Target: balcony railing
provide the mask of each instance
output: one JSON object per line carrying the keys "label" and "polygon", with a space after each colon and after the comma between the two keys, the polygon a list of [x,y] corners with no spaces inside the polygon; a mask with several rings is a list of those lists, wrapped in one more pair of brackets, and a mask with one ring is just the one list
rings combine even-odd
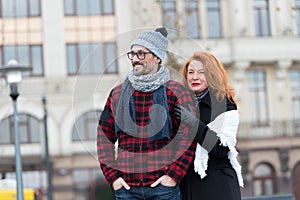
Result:
{"label": "balcony railing", "polygon": [[294,136],[292,137],[299,136],[300,138],[300,120],[294,121],[271,121],[267,124],[262,125],[257,123],[249,122],[241,122],[239,126],[238,133],[238,137],[241,138],[263,138],[286,137],[290,136],[288,137]]}
{"label": "balcony railing", "polygon": [[243,197],[242,200],[295,200],[295,198],[293,194],[280,194],[278,195],[267,195],[263,196],[247,197]]}

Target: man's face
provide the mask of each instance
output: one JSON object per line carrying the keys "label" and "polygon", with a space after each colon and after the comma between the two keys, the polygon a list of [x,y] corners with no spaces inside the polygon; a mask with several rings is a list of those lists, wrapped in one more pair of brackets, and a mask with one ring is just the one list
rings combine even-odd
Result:
{"label": "man's face", "polygon": [[141,75],[153,74],[157,72],[160,59],[157,57],[146,48],[142,46],[136,45],[134,45],[131,50],[132,54],[132,60],[131,60],[133,68],[133,73],[138,76]]}

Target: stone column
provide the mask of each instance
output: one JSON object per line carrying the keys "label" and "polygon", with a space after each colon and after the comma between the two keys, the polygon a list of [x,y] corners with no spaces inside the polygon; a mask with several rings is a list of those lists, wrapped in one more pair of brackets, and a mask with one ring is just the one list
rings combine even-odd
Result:
{"label": "stone column", "polygon": [[277,13],[273,16],[276,17],[277,23],[276,35],[292,35],[293,33],[292,27],[293,27],[292,21],[293,19],[291,13],[292,12],[291,8],[290,1],[284,1],[278,0],[274,6],[276,6],[275,10],[276,12]]}
{"label": "stone column", "polygon": [[233,63],[233,75],[234,85],[237,90],[239,90],[243,81],[245,78],[246,71],[250,66],[250,62],[248,61],[238,61]]}
{"label": "stone column", "polygon": [[240,162],[242,169],[242,174],[244,182],[245,187],[243,188],[242,193],[244,196],[248,196],[252,195],[252,189],[253,191],[252,184],[252,180],[251,173],[249,169],[249,156],[250,150],[247,149],[239,151]]}
{"label": "stone column", "polygon": [[234,36],[245,36],[249,32],[249,28],[247,26],[247,14],[245,1],[237,0],[230,0],[229,5],[230,15],[231,15],[230,17],[232,24],[231,23],[232,28],[231,35]]}
{"label": "stone column", "polygon": [[279,154],[280,162],[281,166],[281,170],[282,174],[278,176],[279,178],[279,192],[289,193],[293,192],[291,190],[291,172],[288,165],[289,157],[289,149],[287,148],[280,148],[278,152]]}
{"label": "stone column", "polygon": [[63,1],[59,0],[53,0],[51,1],[42,1],[41,6],[42,19],[43,27],[43,41],[44,69],[45,77],[50,77],[56,79],[59,77],[63,78],[67,76],[66,57],[65,37],[64,22],[64,6]]}
{"label": "stone column", "polygon": [[276,82],[278,89],[283,89],[285,87],[285,83],[287,78],[287,70],[291,65],[292,67],[292,61],[290,60],[281,60],[277,62],[276,77]]}

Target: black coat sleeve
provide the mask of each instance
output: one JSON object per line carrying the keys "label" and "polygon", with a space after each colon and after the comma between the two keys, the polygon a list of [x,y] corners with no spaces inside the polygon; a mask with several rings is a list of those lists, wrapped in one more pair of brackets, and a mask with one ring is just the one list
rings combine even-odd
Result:
{"label": "black coat sleeve", "polygon": [[199,124],[197,132],[195,137],[194,140],[195,141],[201,145],[202,147],[208,151],[210,155],[212,155],[216,157],[226,157],[229,150],[228,147],[225,147],[220,144],[220,141],[217,136],[217,133],[209,129],[207,125],[206,125],[201,121],[199,121]]}
{"label": "black coat sleeve", "polygon": [[[226,157],[229,151],[229,148],[227,147],[222,146],[220,141],[218,137],[217,138],[217,133],[209,129],[209,128],[205,123],[200,120],[199,121],[198,128],[194,140],[195,141],[201,145],[202,147],[208,151],[210,155],[221,158]],[[226,107],[226,111],[232,110],[236,110],[237,108],[235,104],[231,101],[227,99]],[[221,114],[222,112],[218,113]]]}

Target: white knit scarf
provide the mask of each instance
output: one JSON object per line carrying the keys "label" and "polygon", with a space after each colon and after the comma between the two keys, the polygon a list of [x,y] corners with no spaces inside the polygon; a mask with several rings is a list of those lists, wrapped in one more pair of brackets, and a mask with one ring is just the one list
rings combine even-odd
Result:
{"label": "white knit scarf", "polygon": [[[243,180],[241,172],[241,167],[237,159],[238,153],[235,147],[236,143],[236,136],[239,123],[239,115],[237,110],[230,110],[232,111],[227,111],[219,115],[215,120],[208,124],[208,127],[212,130],[217,133],[217,137],[221,140],[221,145],[229,148],[228,158],[237,175],[239,184],[242,188],[244,185]],[[195,154],[194,167],[195,172],[199,174],[202,179],[207,175],[205,171],[207,170],[208,164],[208,153],[198,142],[197,145]]]}

